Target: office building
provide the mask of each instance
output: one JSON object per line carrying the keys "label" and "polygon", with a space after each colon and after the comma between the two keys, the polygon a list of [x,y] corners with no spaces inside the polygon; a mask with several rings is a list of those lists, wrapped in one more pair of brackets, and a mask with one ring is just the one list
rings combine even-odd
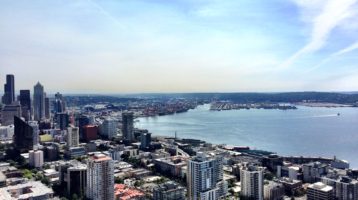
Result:
{"label": "office building", "polygon": [[67,183],[67,191],[70,196],[74,195],[72,194],[76,194],[79,196],[85,196],[87,181],[87,167],[86,165],[79,162],[72,162],[70,166],[67,169],[67,171],[65,179]]}
{"label": "office building", "polygon": [[264,198],[264,180],[263,176],[264,168],[259,166],[251,165],[245,163],[240,170],[241,191],[241,194],[242,198],[247,199],[263,200]]}
{"label": "office building", "polygon": [[197,156],[188,161],[187,183],[188,187],[188,198],[191,200],[205,199],[210,200],[214,200],[222,198],[226,196],[227,190],[227,182],[223,180],[223,164],[222,157],[218,155],[211,155],[198,152]]}
{"label": "office building", "polygon": [[56,113],[55,115],[56,127],[62,130],[67,130],[67,129],[69,125],[69,115],[66,113]]}
{"label": "office building", "polygon": [[114,199],[114,164],[113,160],[109,157],[103,154],[95,154],[90,156],[88,160],[87,171],[87,178],[86,197],[95,200],[103,200]]}
{"label": "office building", "polygon": [[76,116],[75,123],[76,126],[79,127],[79,131],[80,139],[83,139],[83,127],[90,124],[88,123],[90,122],[88,117],[84,115],[78,115],[80,116]]}
{"label": "office building", "polygon": [[20,92],[19,99],[22,111],[22,117],[27,121],[32,119],[32,108],[31,97],[30,90],[20,90]]}
{"label": "office building", "polygon": [[83,140],[87,142],[90,142],[92,140],[96,140],[97,138],[97,134],[98,130],[97,126],[91,125],[87,125],[83,127]]}
{"label": "office building", "polygon": [[68,148],[65,153],[65,157],[68,159],[73,159],[84,156],[86,155],[86,151],[85,147],[68,147]]}
{"label": "office building", "polygon": [[6,83],[4,85],[4,94],[2,98],[2,103],[6,105],[8,105],[12,104],[15,100],[15,84],[14,75],[9,74],[9,75],[6,76]]}
{"label": "office building", "polygon": [[141,133],[141,143],[140,148],[143,150],[150,149],[151,145],[151,133]]}
{"label": "office building", "polygon": [[62,113],[66,111],[66,104],[64,99],[62,95],[63,94],[61,94],[57,92],[55,95],[54,106],[54,112],[57,113]]}
{"label": "office building", "polygon": [[33,150],[29,151],[29,165],[36,168],[41,168],[43,166],[44,162],[44,155],[43,151],[39,150]]}
{"label": "office building", "polygon": [[67,146],[70,147],[77,147],[79,144],[79,128],[77,127],[69,127],[67,130]]}
{"label": "office building", "polygon": [[51,115],[50,110],[50,98],[46,97],[45,98],[45,117],[46,119],[50,119]]}
{"label": "office building", "polygon": [[303,164],[302,167],[303,177],[303,181],[307,183],[313,183],[319,181],[322,176],[326,174],[327,174],[328,168],[328,166],[329,165],[318,162],[311,162],[313,163]]}
{"label": "office building", "polygon": [[334,198],[333,187],[326,185],[321,182],[317,182],[317,183],[312,184],[307,187],[307,200],[333,200]]}
{"label": "office building", "polygon": [[33,105],[34,111],[34,120],[39,121],[45,118],[45,96],[44,87],[38,82],[34,87]]}
{"label": "office building", "polygon": [[116,136],[117,134],[117,128],[118,122],[115,120],[110,118],[106,118],[100,126],[100,131],[101,135],[109,139],[110,139]]}
{"label": "office building", "polygon": [[340,176],[336,177],[323,177],[321,178],[321,182],[332,187],[334,192],[335,199],[340,200],[354,200],[358,199],[358,180],[345,176]]}
{"label": "office building", "polygon": [[122,129],[123,139],[127,141],[134,141],[134,126],[133,124],[134,116],[132,112],[126,112],[122,113]]}
{"label": "office building", "polygon": [[21,111],[21,107],[19,103],[18,102],[14,102],[11,104],[5,105],[2,111],[1,110],[2,116],[2,125],[5,126],[11,125],[14,124],[14,117],[22,117]]}
{"label": "office building", "polygon": [[153,193],[153,199],[158,200],[185,200],[185,188],[172,181],[168,181],[168,182],[163,183],[154,188]]}
{"label": "office building", "polygon": [[13,142],[16,148],[22,152],[27,151],[33,148],[34,142],[34,131],[32,127],[33,126],[31,126],[20,118],[15,116],[14,121],[15,130],[14,133],[14,138]]}
{"label": "office building", "polygon": [[37,146],[39,144],[40,140],[39,135],[40,131],[39,130],[39,126],[37,121],[30,121],[29,120],[28,125],[31,126],[33,131],[32,130],[33,134],[32,133],[33,137],[33,146]]}

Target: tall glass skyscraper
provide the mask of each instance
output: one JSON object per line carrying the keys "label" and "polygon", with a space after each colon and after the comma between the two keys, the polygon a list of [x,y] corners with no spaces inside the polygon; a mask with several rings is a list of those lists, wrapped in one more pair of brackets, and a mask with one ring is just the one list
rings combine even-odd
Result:
{"label": "tall glass skyscraper", "polygon": [[15,86],[14,75],[8,74],[6,77],[6,83],[4,85],[4,94],[2,98],[2,102],[6,105],[8,105],[12,104],[15,100]]}
{"label": "tall glass skyscraper", "polygon": [[38,121],[44,118],[45,116],[45,98],[44,87],[38,82],[34,87],[34,95],[33,100],[34,106],[34,120],[36,120]]}

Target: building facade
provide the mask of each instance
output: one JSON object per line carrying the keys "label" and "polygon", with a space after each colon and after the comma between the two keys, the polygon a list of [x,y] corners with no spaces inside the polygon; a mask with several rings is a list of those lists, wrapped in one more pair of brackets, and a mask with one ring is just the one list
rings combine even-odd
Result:
{"label": "building facade", "polygon": [[214,156],[206,154],[199,152],[196,157],[188,161],[187,183],[188,185],[188,198],[191,200],[214,200],[222,198],[226,196],[227,190],[227,182],[223,180],[223,162],[221,156]]}
{"label": "building facade", "polygon": [[109,157],[103,154],[95,154],[90,156],[88,160],[87,167],[87,180],[86,197],[95,200],[103,200],[114,199],[114,164],[113,160]]}
{"label": "building facade", "polygon": [[244,199],[264,200],[264,180],[263,176],[264,168],[259,166],[245,164],[240,170],[241,191],[241,197]]}

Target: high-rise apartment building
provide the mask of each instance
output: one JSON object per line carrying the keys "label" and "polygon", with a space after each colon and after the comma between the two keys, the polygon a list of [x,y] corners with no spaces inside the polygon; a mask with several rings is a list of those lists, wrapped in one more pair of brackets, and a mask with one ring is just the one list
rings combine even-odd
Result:
{"label": "high-rise apartment building", "polygon": [[114,199],[114,164],[113,160],[109,157],[103,154],[95,154],[90,156],[88,160],[87,167],[87,180],[86,197],[90,199],[97,200],[103,200]]}
{"label": "high-rise apartment building", "polygon": [[188,161],[187,183],[188,185],[188,198],[191,200],[203,200],[201,199],[210,200],[214,200],[219,199],[225,197],[227,190],[227,182],[223,180],[223,164],[222,157],[218,155],[211,155],[199,152],[196,157]]}
{"label": "high-rise apartment building", "polygon": [[33,150],[29,151],[29,165],[36,168],[41,168],[43,166],[44,162],[44,155],[43,151],[39,150]]}
{"label": "high-rise apartment building", "polygon": [[244,199],[264,200],[264,178],[263,176],[264,168],[259,166],[251,165],[245,163],[240,170],[241,191],[241,197]]}
{"label": "high-rise apartment building", "polygon": [[358,180],[345,176],[340,176],[336,177],[323,177],[321,178],[321,182],[332,187],[333,187],[335,199],[340,200],[351,200],[358,199]]}
{"label": "high-rise apartment building", "polygon": [[134,141],[134,124],[133,126],[134,114],[131,112],[126,112],[122,113],[122,129],[123,139],[127,141]]}
{"label": "high-rise apartment building", "polygon": [[6,83],[4,85],[4,94],[2,98],[2,100],[3,104],[7,105],[12,104],[15,100],[15,84],[14,75],[8,74],[6,77]]}
{"label": "high-rise apartment building", "polygon": [[45,118],[45,96],[44,87],[38,82],[34,87],[33,108],[34,106],[34,120],[39,121]]}

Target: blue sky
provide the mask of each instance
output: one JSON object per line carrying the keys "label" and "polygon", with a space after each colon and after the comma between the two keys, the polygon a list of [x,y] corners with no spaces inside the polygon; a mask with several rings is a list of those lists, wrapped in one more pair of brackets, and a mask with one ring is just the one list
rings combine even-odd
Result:
{"label": "blue sky", "polygon": [[0,81],[4,82],[5,74],[11,73],[15,75],[17,89],[32,88],[37,81],[41,82],[47,91],[94,93],[171,92],[246,92],[257,91],[261,92],[282,91],[358,91],[358,0],[180,0],[115,0],[111,1],[79,0],[15,0],[0,0]]}

